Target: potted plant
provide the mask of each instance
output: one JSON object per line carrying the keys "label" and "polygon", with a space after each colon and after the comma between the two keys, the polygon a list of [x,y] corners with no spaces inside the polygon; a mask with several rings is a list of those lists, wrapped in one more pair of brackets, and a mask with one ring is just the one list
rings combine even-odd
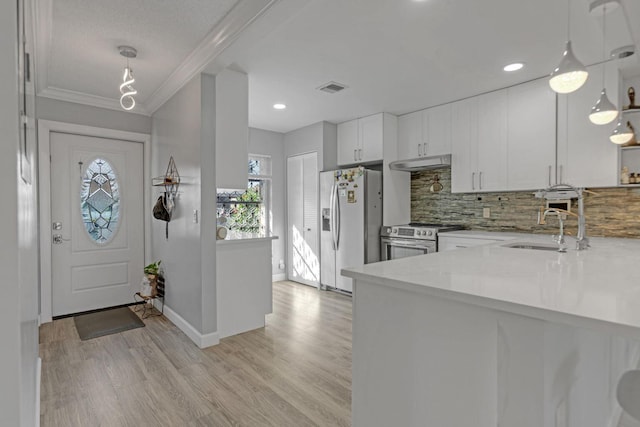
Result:
{"label": "potted plant", "polygon": [[157,279],[161,262],[161,259],[148,265],[144,267],[144,272],[148,280],[151,287],[151,291],[150,296],[154,298],[157,294]]}

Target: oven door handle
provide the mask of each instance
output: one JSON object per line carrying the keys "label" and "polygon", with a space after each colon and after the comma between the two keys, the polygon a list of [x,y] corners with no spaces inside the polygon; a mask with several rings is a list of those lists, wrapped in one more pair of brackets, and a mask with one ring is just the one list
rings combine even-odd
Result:
{"label": "oven door handle", "polygon": [[389,246],[420,249],[431,249],[433,245],[425,245],[421,244],[409,243],[400,242],[389,240],[383,240],[383,243]]}

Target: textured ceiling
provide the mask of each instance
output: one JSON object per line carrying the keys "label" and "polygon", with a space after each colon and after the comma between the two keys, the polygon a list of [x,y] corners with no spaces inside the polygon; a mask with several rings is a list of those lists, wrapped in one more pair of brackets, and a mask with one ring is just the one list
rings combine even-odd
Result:
{"label": "textured ceiling", "polygon": [[[248,30],[208,68],[213,73],[223,65],[234,64],[248,73],[250,81],[250,124],[255,127],[285,132],[322,120],[338,122],[382,111],[400,114],[481,93],[547,75],[558,64],[566,38],[566,2],[557,0],[431,0],[418,2],[409,0],[282,0]],[[589,15],[587,0],[572,0],[572,36],[575,52],[584,63],[593,63],[602,59],[602,19]],[[633,42],[621,8],[607,15],[607,44],[611,47]],[[344,83],[349,89],[332,95],[317,91],[317,87],[329,81]],[[503,72],[502,65],[522,60],[527,64],[523,71],[510,74]],[[634,3],[629,22],[640,23],[640,12]],[[271,107],[277,101],[289,105],[286,111],[276,111]],[[626,60],[638,64],[638,55]],[[640,1],[625,0],[626,4]]]}
{"label": "textured ceiling", "polygon": [[126,59],[120,56],[117,49],[118,45],[129,45],[138,49],[138,58],[130,60],[136,81],[135,86],[139,93],[137,99],[143,103],[185,59],[221,18],[227,14],[238,0],[182,0],[178,1],[154,0],[53,0],[52,11],[51,41],[47,70],[47,86],[115,99],[119,97],[118,89]]}

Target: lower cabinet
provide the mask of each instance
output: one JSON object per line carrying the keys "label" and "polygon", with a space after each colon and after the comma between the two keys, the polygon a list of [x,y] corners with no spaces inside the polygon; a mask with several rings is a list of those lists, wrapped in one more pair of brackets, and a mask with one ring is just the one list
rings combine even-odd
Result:
{"label": "lower cabinet", "polygon": [[455,250],[471,247],[494,243],[502,240],[497,239],[483,238],[470,237],[446,236],[446,232],[438,236],[438,252],[441,252]]}

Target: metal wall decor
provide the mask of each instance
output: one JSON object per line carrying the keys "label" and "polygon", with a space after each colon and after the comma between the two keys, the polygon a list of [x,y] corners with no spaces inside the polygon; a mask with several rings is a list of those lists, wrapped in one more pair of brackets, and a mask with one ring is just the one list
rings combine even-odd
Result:
{"label": "metal wall decor", "polygon": [[152,178],[152,186],[164,187],[164,191],[157,200],[153,209],[153,213],[155,218],[166,222],[165,235],[166,239],[168,239],[168,224],[170,221],[175,208],[175,200],[176,200],[181,179],[173,157],[171,156],[164,176]]}

